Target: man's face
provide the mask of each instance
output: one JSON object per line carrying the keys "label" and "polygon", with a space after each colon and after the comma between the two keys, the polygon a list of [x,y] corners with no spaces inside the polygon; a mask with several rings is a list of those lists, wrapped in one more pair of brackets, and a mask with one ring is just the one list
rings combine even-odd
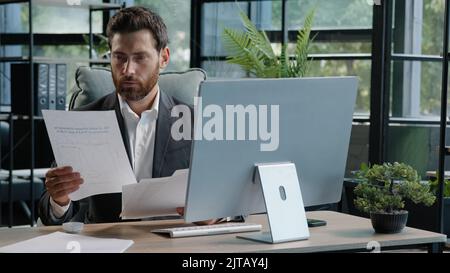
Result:
{"label": "man's face", "polygon": [[116,33],[111,40],[111,51],[112,55],[111,64],[113,80],[117,91],[126,101],[137,101],[141,100],[148,95],[157,83],[159,76],[160,68],[164,68],[167,64],[169,59],[169,51],[167,47],[158,52],[155,47],[156,43],[150,31],[146,30],[135,31],[137,32],[125,33]]}

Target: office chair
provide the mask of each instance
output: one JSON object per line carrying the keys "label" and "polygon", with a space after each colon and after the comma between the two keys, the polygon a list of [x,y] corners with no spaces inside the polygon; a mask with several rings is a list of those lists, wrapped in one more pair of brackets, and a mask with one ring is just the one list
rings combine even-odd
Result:
{"label": "office chair", "polygon": [[[101,67],[92,67],[82,66],[77,69],[75,76],[76,84],[69,92],[70,101],[68,106],[69,110],[85,105],[102,97],[103,96],[115,91],[110,69]],[[189,105],[193,105],[194,101],[194,96],[198,95],[199,84],[206,79],[206,73],[204,70],[197,68],[192,68],[182,72],[164,72],[160,74],[159,85],[161,89],[169,95]]]}

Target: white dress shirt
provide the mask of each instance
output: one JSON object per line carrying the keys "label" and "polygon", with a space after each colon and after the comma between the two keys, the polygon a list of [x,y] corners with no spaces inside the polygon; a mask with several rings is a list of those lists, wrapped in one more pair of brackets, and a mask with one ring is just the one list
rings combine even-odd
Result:
{"label": "white dress shirt", "polygon": [[153,162],[153,157],[155,141],[155,134],[157,118],[158,117],[160,92],[158,90],[153,104],[150,109],[143,112],[140,117],[135,113],[133,111],[125,101],[119,96],[119,101],[122,114],[128,134],[132,165],[133,170],[137,180],[139,181],[144,178],[152,178]]}
{"label": "white dress shirt", "polygon": [[[128,135],[132,168],[138,182],[139,181],[144,178],[152,178],[153,163],[156,125],[158,115],[160,94],[159,87],[154,102],[150,109],[143,112],[140,117],[131,109],[126,101],[118,94],[118,98],[121,112],[124,119],[126,130]],[[56,218],[61,218],[67,211],[69,209],[70,203],[65,206],[60,206],[50,197],[51,214]]]}

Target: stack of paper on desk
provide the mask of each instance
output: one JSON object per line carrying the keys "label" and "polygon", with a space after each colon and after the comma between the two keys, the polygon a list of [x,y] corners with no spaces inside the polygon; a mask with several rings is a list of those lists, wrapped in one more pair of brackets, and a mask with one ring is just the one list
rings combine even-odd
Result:
{"label": "stack of paper on desk", "polygon": [[177,214],[176,207],[184,207],[185,202],[189,169],[184,169],[182,170],[177,170],[172,176],[159,178],[145,179],[136,184],[132,184],[123,186],[122,195],[122,211],[121,215],[122,219],[136,219],[156,216],[175,215]]}
{"label": "stack of paper on desk", "polygon": [[41,236],[14,244],[0,248],[0,253],[106,253],[122,253],[134,243],[132,240],[113,239],[97,238],[61,232],[55,232],[50,234]]}

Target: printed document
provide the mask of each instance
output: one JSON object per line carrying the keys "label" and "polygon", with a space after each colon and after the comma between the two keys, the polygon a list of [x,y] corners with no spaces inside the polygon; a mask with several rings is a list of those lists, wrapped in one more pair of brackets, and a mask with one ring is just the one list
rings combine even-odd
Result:
{"label": "printed document", "polygon": [[43,115],[57,165],[60,166],[72,166],[73,170],[80,173],[84,181],[78,190],[68,195],[72,200],[76,201],[86,197],[98,194],[121,192],[124,185],[137,183],[136,179],[129,162],[120,131],[115,112],[113,111],[68,111],[42,110]]}
{"label": "printed document", "polygon": [[122,219],[139,219],[148,217],[172,215],[178,215],[176,211],[176,207],[184,207],[186,195],[189,169],[176,170],[172,176],[166,177],[147,179],[142,179],[138,184],[131,184],[123,186],[122,197],[122,211],[121,215]]}
{"label": "printed document", "polygon": [[134,243],[132,240],[97,238],[75,234],[70,234],[62,232],[55,232],[50,234],[36,237],[34,238],[0,248],[0,253],[122,253]]}

